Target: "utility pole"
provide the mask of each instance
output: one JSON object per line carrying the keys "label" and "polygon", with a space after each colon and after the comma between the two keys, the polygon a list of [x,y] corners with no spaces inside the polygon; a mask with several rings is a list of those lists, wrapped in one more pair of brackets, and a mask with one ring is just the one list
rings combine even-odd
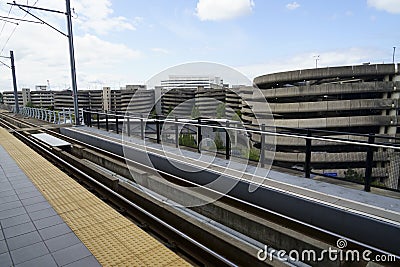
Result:
{"label": "utility pole", "polygon": [[[30,15],[39,21],[38,23],[44,24],[50,27],[68,38],[69,44],[70,59],[71,75],[72,83],[74,108],[75,118],[75,124],[79,126],[80,118],[78,104],[78,95],[77,91],[76,72],[75,64],[74,49],[73,39],[72,22],[72,17],[70,5],[70,0],[66,0],[66,12],[44,8],[41,8],[27,5],[23,5],[15,3],[15,1],[12,3],[7,3],[13,6],[18,6],[22,10]],[[30,12],[29,9],[33,9],[50,12],[66,15],[67,17],[67,22],[68,34],[66,34],[51,25]],[[28,8],[29,10],[23,9]]]}
{"label": "utility pole", "polygon": [[318,63],[320,56],[319,54],[318,56],[314,56],[315,60],[315,68],[318,68]]}
{"label": "utility pole", "polygon": [[19,108],[18,95],[17,86],[15,70],[14,60],[14,56],[13,51],[10,51],[11,66],[13,82],[14,93],[15,107],[15,112],[18,113],[19,113]]}
{"label": "utility pole", "polygon": [[18,95],[16,77],[15,71],[14,56],[13,51],[10,51],[10,57],[2,56],[0,56],[2,58],[12,59],[11,60],[11,67],[4,63],[5,62],[0,61],[1,64],[11,69],[12,70],[13,86],[14,92],[15,110],[16,113],[19,113],[19,108]]}
{"label": "utility pole", "polygon": [[76,75],[75,61],[74,50],[73,36],[72,25],[71,11],[70,4],[70,0],[66,0],[66,13],[67,19],[68,35],[69,45],[70,59],[71,75],[72,83],[74,108],[75,118],[75,125],[79,125],[80,121],[79,115],[78,98]]}
{"label": "utility pole", "polygon": [[395,52],[396,48],[394,45],[393,50],[393,65],[395,62]]}

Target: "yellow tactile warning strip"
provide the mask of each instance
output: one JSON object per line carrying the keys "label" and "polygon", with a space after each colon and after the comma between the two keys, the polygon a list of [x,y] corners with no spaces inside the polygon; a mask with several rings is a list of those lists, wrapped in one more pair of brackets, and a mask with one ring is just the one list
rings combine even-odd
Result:
{"label": "yellow tactile warning strip", "polygon": [[64,173],[2,128],[0,128],[0,143],[41,192],[43,195],[69,226],[103,266],[190,266],[189,264],[127,219],[111,208]]}

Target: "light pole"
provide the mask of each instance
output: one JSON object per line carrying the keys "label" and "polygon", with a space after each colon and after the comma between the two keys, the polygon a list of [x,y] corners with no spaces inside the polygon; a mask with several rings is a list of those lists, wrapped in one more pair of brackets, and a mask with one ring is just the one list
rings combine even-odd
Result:
{"label": "light pole", "polygon": [[314,56],[315,60],[315,68],[318,68],[318,62],[320,59],[320,55],[316,55],[318,56]]}
{"label": "light pole", "polygon": [[396,46],[394,46],[393,49],[393,65],[395,62],[395,54]]}

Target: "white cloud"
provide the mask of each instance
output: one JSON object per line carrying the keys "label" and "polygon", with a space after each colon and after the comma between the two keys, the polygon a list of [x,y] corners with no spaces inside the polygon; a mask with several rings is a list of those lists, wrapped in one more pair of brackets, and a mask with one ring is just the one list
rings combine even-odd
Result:
{"label": "white cloud", "polygon": [[345,15],[351,17],[349,16],[353,16],[354,15],[352,11],[349,10],[345,12]]}
{"label": "white cloud", "polygon": [[156,48],[151,48],[151,52],[152,51],[157,53],[168,54],[171,52],[168,50],[163,48],[155,47]]}
{"label": "white cloud", "polygon": [[196,15],[203,21],[209,20],[214,21],[234,19],[234,18],[247,15],[251,13],[253,9],[255,4],[254,4],[253,0],[199,0],[197,4],[196,11]]}
{"label": "white cloud", "polygon": [[135,30],[137,24],[142,20],[136,18],[132,21],[129,21],[126,17],[120,16],[113,16],[113,10],[111,7],[111,1],[107,0],[87,0],[83,1],[74,1],[74,6],[78,16],[76,22],[79,23],[82,28],[88,30],[88,31],[92,30],[99,34],[106,34],[111,31]]}
{"label": "white cloud", "polygon": [[289,58],[273,59],[267,62],[258,64],[237,67],[237,69],[241,71],[249,77],[253,78],[264,74],[295,70],[315,68],[315,55],[319,55],[318,67],[330,67],[348,65],[359,65],[366,62],[377,63],[382,63],[381,59],[385,57],[387,52],[375,49],[359,48],[348,48],[350,49],[337,50],[322,52],[312,52],[295,55]]}
{"label": "white cloud", "polygon": [[[71,0],[71,9],[74,9],[73,19],[74,27],[78,27],[82,30],[99,34],[106,34],[112,31],[135,30],[137,25],[141,22],[142,18],[138,17],[131,19],[121,16],[115,16],[112,8],[112,4],[110,0]],[[65,11],[65,1],[43,0],[39,0],[36,6],[62,11]],[[61,19],[65,22],[65,17],[59,14],[54,14],[47,12],[36,11],[33,13],[40,14],[41,18],[45,17],[45,18],[49,17]]]}
{"label": "white cloud", "polygon": [[287,3],[286,8],[290,10],[294,10],[300,7],[300,3],[299,5],[297,2],[293,2],[288,4]]}
{"label": "white cloud", "polygon": [[367,0],[368,6],[373,7],[379,10],[383,10],[389,12],[389,13],[400,14],[400,0]]}
{"label": "white cloud", "polygon": [[[142,56],[141,52],[130,49],[126,45],[122,44],[118,44],[105,41],[93,35],[87,34],[86,35],[77,37],[76,40],[76,51],[77,63],[80,66],[84,67],[99,68],[106,69],[113,65],[118,64],[121,60],[126,59],[136,59]],[[100,62],[104,62],[103,64],[99,64]]]}
{"label": "white cloud", "polygon": [[[80,18],[73,20],[76,67],[79,89],[87,89],[92,83],[115,86],[120,81],[130,82],[134,78],[128,66],[134,61],[143,57],[142,53],[123,44],[104,39],[98,34],[113,30],[122,30],[126,25],[117,21],[112,26],[90,21],[88,26],[77,22],[78,19],[88,19],[94,16],[93,10],[98,10],[100,16],[107,22],[113,18],[109,1],[99,0],[101,1],[85,0],[85,2],[92,3],[93,7],[81,8],[83,0],[71,2],[78,13]],[[48,79],[53,90],[69,88],[71,83],[69,60],[68,43],[67,38],[44,25],[20,23],[5,49],[2,55],[8,55],[10,49],[15,50],[16,67],[18,88],[27,87],[32,89],[36,84],[45,84]],[[65,33],[65,16],[46,12],[40,12],[40,17]],[[37,6],[60,10],[65,10],[65,1],[41,0]],[[1,70],[8,75],[0,75],[0,91],[12,89],[11,75],[6,68]],[[6,24],[0,40],[2,46],[13,30],[15,25]],[[0,6],[0,15],[7,15],[9,8]],[[20,16],[24,14],[13,7],[12,16]],[[139,21],[143,18],[135,18],[134,21]]]}

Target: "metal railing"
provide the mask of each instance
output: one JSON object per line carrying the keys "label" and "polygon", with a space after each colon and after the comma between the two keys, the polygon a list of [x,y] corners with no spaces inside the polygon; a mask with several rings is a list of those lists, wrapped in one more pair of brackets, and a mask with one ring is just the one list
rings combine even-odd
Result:
{"label": "metal railing", "polygon": [[[114,132],[118,134],[123,133],[129,136],[137,136],[143,139],[149,139],[159,143],[169,143],[176,146],[188,146],[199,151],[208,149],[201,146],[204,131],[208,128],[217,133],[222,133],[220,137],[222,145],[216,152],[228,159],[232,156],[244,158],[256,161],[262,167],[267,164],[294,169],[304,172],[305,178],[312,178],[316,176],[341,180],[364,185],[364,190],[369,191],[373,187],[400,192],[399,182],[400,170],[400,139],[392,136],[341,132],[312,129],[286,128],[282,127],[245,125],[245,127],[237,127],[240,123],[235,121],[223,120],[168,118],[162,116],[146,117],[139,115],[102,112],[83,110],[83,123],[87,126]],[[242,155],[231,139],[234,132],[251,138],[254,146],[250,147],[247,155]],[[271,138],[275,139],[277,148],[273,158],[271,158],[272,143]]]}
{"label": "metal railing", "polygon": [[[63,109],[62,111],[58,111],[39,108],[23,107],[24,108],[20,108],[19,113],[23,115],[24,116],[33,118],[51,123],[58,124],[75,124],[75,118],[73,110],[69,108],[67,109]],[[83,114],[83,109],[80,109],[80,113]],[[81,121],[82,123],[82,118]]]}

